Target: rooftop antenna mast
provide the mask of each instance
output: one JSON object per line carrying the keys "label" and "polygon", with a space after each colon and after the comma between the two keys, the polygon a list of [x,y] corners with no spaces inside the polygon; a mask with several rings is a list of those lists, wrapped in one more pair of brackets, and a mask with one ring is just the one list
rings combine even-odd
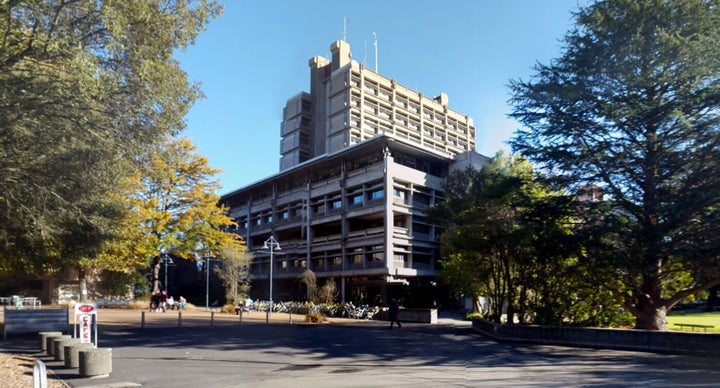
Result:
{"label": "rooftop antenna mast", "polygon": [[342,40],[345,41],[346,41],[347,29],[347,17],[344,17],[343,20],[343,35]]}
{"label": "rooftop antenna mast", "polygon": [[364,43],[363,62],[362,62],[365,67],[367,64],[367,40],[364,41]]}
{"label": "rooftop antenna mast", "polygon": [[379,73],[378,66],[378,46],[377,35],[374,31],[373,34],[374,40],[373,45],[375,49],[375,72],[378,73]]}

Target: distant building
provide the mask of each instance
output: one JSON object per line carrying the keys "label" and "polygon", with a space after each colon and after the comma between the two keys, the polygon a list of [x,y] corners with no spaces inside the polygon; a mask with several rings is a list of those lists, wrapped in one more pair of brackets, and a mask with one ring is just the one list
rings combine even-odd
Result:
{"label": "distant building", "polygon": [[488,159],[475,152],[475,130],[472,119],[450,109],[446,94],[430,99],[368,69],[350,59],[349,45],[341,40],[331,45],[332,61],[318,56],[311,59],[311,92],[297,94],[288,101],[283,113],[280,167],[279,173],[222,196],[221,202],[230,208],[230,215],[239,225],[237,232],[245,238],[249,250],[255,254],[251,272],[253,276],[251,296],[262,299],[268,298],[270,254],[262,245],[272,235],[281,245],[273,256],[273,300],[304,299],[305,288],[296,281],[303,270],[312,269],[321,284],[328,278],[334,279],[340,291],[339,300],[363,303],[386,303],[389,297],[401,297],[406,304],[429,304],[434,297],[431,286],[437,278],[439,269],[438,246],[439,228],[429,223],[423,211],[429,206],[443,199],[443,186],[450,171],[469,167],[480,168]]}

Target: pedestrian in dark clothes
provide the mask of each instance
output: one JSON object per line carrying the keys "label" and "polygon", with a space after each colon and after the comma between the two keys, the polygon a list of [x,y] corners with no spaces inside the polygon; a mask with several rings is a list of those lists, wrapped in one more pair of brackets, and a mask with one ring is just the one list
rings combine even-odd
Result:
{"label": "pedestrian in dark clothes", "polygon": [[392,327],[395,322],[400,329],[402,327],[398,319],[399,311],[399,305],[396,299],[392,298],[390,302],[388,311],[390,322],[390,329],[394,328]]}

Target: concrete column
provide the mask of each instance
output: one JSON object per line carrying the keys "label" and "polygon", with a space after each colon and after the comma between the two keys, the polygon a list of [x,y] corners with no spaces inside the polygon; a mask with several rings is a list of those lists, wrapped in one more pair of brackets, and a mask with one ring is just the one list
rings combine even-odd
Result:
{"label": "concrete column", "polygon": [[73,338],[65,338],[53,341],[54,345],[54,349],[53,353],[55,361],[64,361],[65,357],[65,347],[69,346],[73,344],[79,343],[79,339]]}
{"label": "concrete column", "polygon": [[50,336],[58,336],[62,335],[62,332],[58,331],[42,331],[44,332],[39,332],[38,335],[39,347],[42,352],[45,352],[47,348],[46,347],[46,338]]}
{"label": "concrete column", "polygon": [[54,351],[55,347],[54,345],[54,341],[62,339],[68,339],[72,337],[69,335],[61,335],[59,336],[50,336],[46,337],[46,353],[51,356],[54,356]]}
{"label": "concrete column", "polygon": [[79,368],[79,351],[83,349],[88,349],[93,348],[93,344],[87,343],[76,343],[64,346],[64,363],[66,368]]}
{"label": "concrete column", "polygon": [[79,350],[79,373],[81,377],[103,377],[108,376],[112,371],[112,352],[111,348],[92,348],[88,349],[83,349]]}

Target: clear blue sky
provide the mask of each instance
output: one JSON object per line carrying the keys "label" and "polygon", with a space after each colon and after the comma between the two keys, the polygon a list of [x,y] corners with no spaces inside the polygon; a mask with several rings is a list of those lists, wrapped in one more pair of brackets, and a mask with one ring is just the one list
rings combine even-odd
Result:
{"label": "clear blue sky", "polygon": [[301,91],[309,91],[309,59],[317,54],[330,58],[330,44],[343,37],[343,20],[346,19],[346,37],[355,60],[374,68],[373,32],[378,36],[378,72],[430,97],[445,92],[449,97],[450,108],[473,117],[477,133],[477,151],[488,156],[508,147],[505,142],[519,125],[506,117],[510,111],[508,83],[510,79],[528,79],[536,62],[547,63],[561,54],[563,37],[572,26],[572,13],[588,1],[580,0],[375,0],[356,1],[334,0],[226,0],[224,14],[211,22],[194,46],[177,56],[191,81],[201,83],[205,99],[197,102],[187,117],[188,128],[185,133],[209,159],[210,166],[224,170],[217,177],[223,187],[220,194],[248,185],[278,172],[280,129],[283,107],[288,99]]}

